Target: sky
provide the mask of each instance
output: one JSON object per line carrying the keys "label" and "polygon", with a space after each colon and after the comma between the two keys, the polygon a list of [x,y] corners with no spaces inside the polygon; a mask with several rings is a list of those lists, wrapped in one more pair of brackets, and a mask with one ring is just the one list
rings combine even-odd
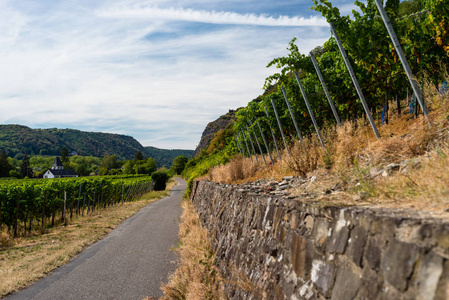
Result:
{"label": "sky", "polygon": [[[305,53],[325,42],[330,36],[329,26],[319,13],[309,9],[313,4],[311,0],[250,0],[246,1],[226,0],[151,0],[147,1],[135,0],[0,0],[0,124],[19,124],[34,128],[70,128],[88,131],[124,134],[134,137],[143,145],[167,149],[195,149],[207,124],[232,109],[244,106],[262,93],[265,78],[276,72],[275,68],[265,68],[273,58],[286,56],[289,41],[296,36],[300,52]],[[347,15],[354,8],[353,1],[340,0],[331,2]]]}

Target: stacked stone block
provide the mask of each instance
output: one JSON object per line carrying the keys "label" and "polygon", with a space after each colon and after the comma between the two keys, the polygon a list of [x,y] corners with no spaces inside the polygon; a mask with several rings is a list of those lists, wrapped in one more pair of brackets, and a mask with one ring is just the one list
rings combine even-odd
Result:
{"label": "stacked stone block", "polygon": [[224,279],[227,297],[233,299],[449,299],[449,223],[441,218],[411,210],[385,209],[355,206],[326,206],[318,202],[308,202],[298,197],[291,197],[286,194],[265,194],[264,190],[250,185],[239,186],[219,184],[207,181],[196,181],[190,198],[200,216],[200,221],[210,234],[217,265]]}

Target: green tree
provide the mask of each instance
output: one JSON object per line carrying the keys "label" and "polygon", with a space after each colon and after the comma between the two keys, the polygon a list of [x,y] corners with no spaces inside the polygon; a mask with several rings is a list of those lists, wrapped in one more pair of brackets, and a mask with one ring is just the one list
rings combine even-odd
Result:
{"label": "green tree", "polygon": [[64,165],[64,163],[68,163],[69,161],[69,156],[68,149],[65,147],[63,147],[60,152],[61,157],[61,161]]}
{"label": "green tree", "polygon": [[108,170],[114,169],[118,167],[117,156],[115,155],[111,155],[109,156],[107,155],[101,160],[100,165],[100,169],[103,168],[104,168]]}
{"label": "green tree", "polygon": [[157,165],[156,161],[152,158],[149,158],[145,160],[140,160],[136,162],[134,162],[133,169],[135,174],[148,174],[148,175],[157,170]]}
{"label": "green tree", "polygon": [[0,152],[0,177],[8,177],[9,175],[9,173],[12,169],[11,165],[9,164],[7,155],[3,152]]}
{"label": "green tree", "polygon": [[28,157],[26,153],[23,157],[22,162],[20,168],[20,173],[22,177],[32,177],[33,175],[33,171],[30,166],[30,162]]}
{"label": "green tree", "polygon": [[139,149],[135,155],[134,162],[135,160],[135,162],[144,160],[144,158],[142,153]]}
{"label": "green tree", "polygon": [[126,174],[134,174],[134,172],[135,172],[133,168],[134,166],[134,162],[132,160],[128,160],[128,162],[127,160],[123,166],[123,173]]}
{"label": "green tree", "polygon": [[181,174],[185,167],[188,161],[188,158],[184,155],[183,155],[176,157],[173,161],[173,163],[171,169],[177,174]]}
{"label": "green tree", "polygon": [[79,164],[75,167],[75,172],[80,176],[88,176],[90,173],[89,167],[87,163],[85,162],[83,162]]}

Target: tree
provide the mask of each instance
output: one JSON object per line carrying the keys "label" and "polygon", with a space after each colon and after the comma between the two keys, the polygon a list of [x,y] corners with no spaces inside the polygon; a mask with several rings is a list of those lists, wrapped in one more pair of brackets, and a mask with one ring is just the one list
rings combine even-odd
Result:
{"label": "tree", "polygon": [[106,155],[101,161],[100,164],[100,168],[104,168],[109,170],[117,168],[118,166],[117,160],[117,156],[115,155],[109,155],[111,156]]}
{"label": "tree", "polygon": [[9,175],[9,173],[12,169],[11,165],[9,164],[7,155],[3,152],[0,152],[0,177],[8,177]]}
{"label": "tree", "polygon": [[148,174],[148,175],[157,170],[157,165],[156,161],[152,158],[149,158],[145,160],[140,160],[136,162],[134,162],[133,169],[135,174]]}
{"label": "tree", "polygon": [[139,150],[135,155],[134,162],[135,160],[135,162],[144,160],[144,158],[142,152]]}
{"label": "tree", "polygon": [[123,173],[126,174],[134,174],[134,168],[133,170],[134,164],[134,162],[132,160],[128,160],[128,162],[127,160],[123,166]]}
{"label": "tree", "polygon": [[30,166],[30,162],[28,157],[26,153],[23,157],[22,162],[20,168],[20,173],[22,177],[32,177],[33,175],[33,171]]}
{"label": "tree", "polygon": [[90,174],[89,168],[87,163],[85,162],[81,162],[83,163],[78,164],[75,168],[76,173],[81,176],[86,176]]}
{"label": "tree", "polygon": [[184,155],[183,155],[176,157],[173,161],[173,163],[171,169],[177,174],[181,174],[185,167],[188,161],[188,158]]}
{"label": "tree", "polygon": [[61,157],[61,161],[64,165],[64,163],[68,163],[69,161],[69,156],[68,149],[65,147],[63,147],[60,152]]}

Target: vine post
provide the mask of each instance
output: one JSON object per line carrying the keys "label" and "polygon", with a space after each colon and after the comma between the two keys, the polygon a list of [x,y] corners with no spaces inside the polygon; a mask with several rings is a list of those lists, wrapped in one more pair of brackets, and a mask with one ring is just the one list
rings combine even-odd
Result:
{"label": "vine post", "polygon": [[379,0],[374,0],[377,6],[383,21],[386,27],[393,44],[403,66],[412,88],[418,101],[420,105],[424,115],[428,115],[428,109],[422,97],[422,93],[408,63],[398,39],[384,8],[382,2]]}
{"label": "vine post", "polygon": [[375,123],[365,99],[354,72],[346,52],[340,40],[336,30],[333,24],[331,22],[331,29],[334,35],[337,42],[338,47],[342,55],[349,73],[354,85],[357,92],[361,101],[366,114],[368,118],[372,128],[377,138],[380,138],[380,135],[378,131]]}
{"label": "vine post", "polygon": [[273,99],[271,99],[272,104],[275,114],[280,131],[284,144],[286,150],[288,154],[289,156],[290,154],[287,143],[285,137],[282,127],[282,125],[276,108],[275,103]]}
{"label": "vine post", "polygon": [[[268,127],[269,126],[273,141],[274,141],[275,147],[280,161],[282,161],[282,159],[279,149],[276,139],[276,138],[272,129],[270,125],[268,123]],[[268,119],[270,119],[270,117],[267,109],[265,105],[264,107],[265,113]]]}
{"label": "vine post", "polygon": [[311,59],[317,74],[322,86],[327,98],[329,104],[336,120],[338,127],[342,126],[341,125],[341,121],[332,99],[325,83],[317,62],[313,54],[313,52],[310,52],[309,55]]}
{"label": "vine post", "polygon": [[313,123],[317,134],[321,144],[324,149],[325,147],[325,145],[321,135],[320,130],[317,123],[313,112],[311,108],[306,94],[304,89],[302,85],[299,77],[297,71],[295,71],[294,74],[297,82],[300,88],[302,95],[307,107],[308,111]]}

